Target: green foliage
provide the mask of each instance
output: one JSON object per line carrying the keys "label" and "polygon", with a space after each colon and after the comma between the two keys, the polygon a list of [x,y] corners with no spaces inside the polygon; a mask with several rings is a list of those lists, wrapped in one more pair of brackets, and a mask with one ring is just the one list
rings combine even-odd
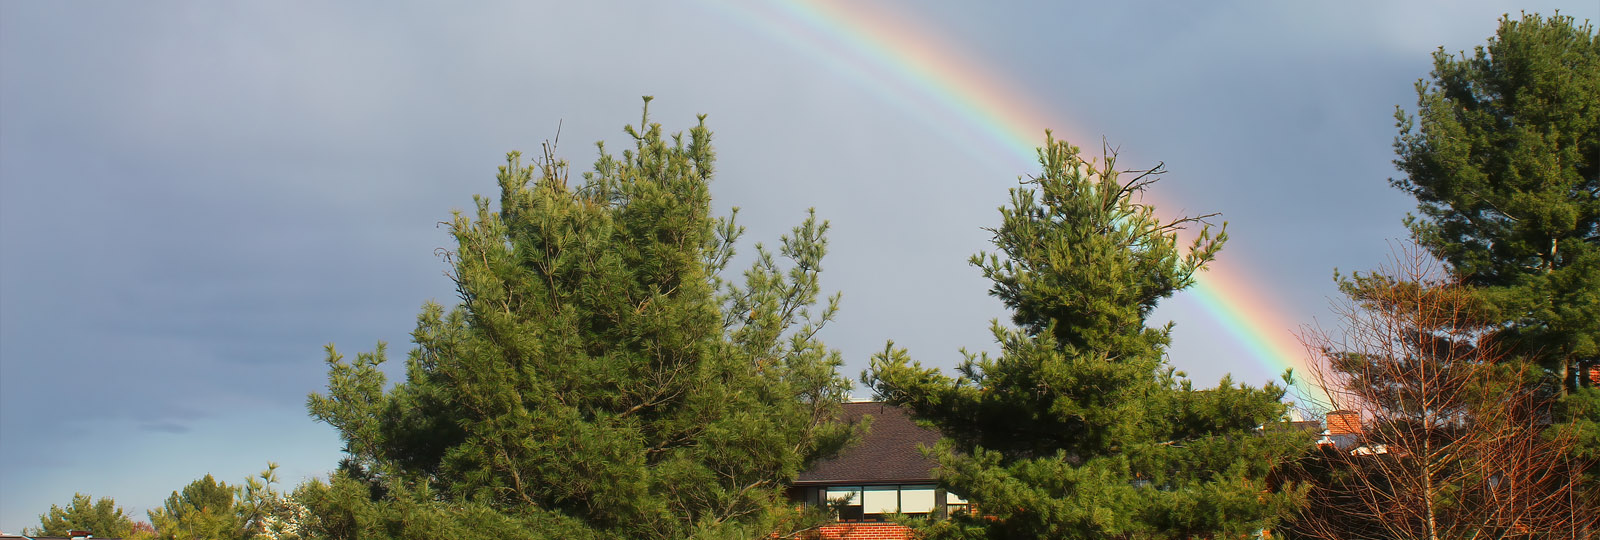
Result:
{"label": "green foliage", "polygon": [[1588,22],[1578,25],[1571,16],[1525,14],[1519,19],[1503,18],[1494,37],[1470,55],[1435,52],[1432,79],[1416,83],[1419,98],[1416,118],[1397,110],[1396,164],[1406,177],[1390,183],[1416,197],[1421,215],[1406,219],[1416,241],[1450,265],[1452,273],[1479,296],[1491,321],[1496,324],[1495,340],[1543,370],[1541,386],[1562,398],[1552,410],[1577,440],[1577,452],[1587,460],[1589,485],[1600,485],[1600,397],[1586,373],[1600,362],[1600,177],[1600,69],[1600,36]]}
{"label": "green foliage", "polygon": [[217,481],[209,474],[172,493],[161,507],[148,512],[149,524],[135,523],[109,498],[102,498],[92,503],[87,495],[78,494],[66,509],[54,506],[41,519],[40,528],[24,530],[24,534],[32,536],[66,536],[73,530],[90,531],[95,537],[106,538],[189,540],[243,540],[261,538],[292,540],[298,538],[283,520],[292,513],[292,502],[270,487],[276,482],[276,464],[269,464],[268,469],[236,486]]}
{"label": "green foliage", "polygon": [[164,540],[250,540],[254,539],[289,540],[301,538],[294,520],[297,504],[271,487],[277,482],[275,463],[269,463],[268,468],[256,476],[246,479],[244,483],[232,486],[216,480],[209,474],[172,493],[164,502],[163,506],[148,513],[156,538]]}
{"label": "green foliage", "polygon": [[164,540],[220,540],[245,538],[245,531],[234,511],[236,489],[207,475],[177,491],[173,492],[164,503],[162,508],[150,511],[149,516],[159,535]]}
{"label": "green foliage", "polygon": [[704,119],[687,134],[668,137],[646,119],[625,129],[635,144],[618,158],[601,147],[593,171],[571,186],[567,165],[547,146],[542,160],[525,167],[514,152],[498,173],[499,209],[480,196],[472,213],[457,212],[450,226],[457,247],[446,254],[461,302],[451,310],[428,302],[418,319],[404,381],[386,391],[384,345],[349,362],[329,346],[329,392],[308,398],[311,415],[340,429],[349,457],[327,494],[373,498],[378,507],[356,500],[316,505],[374,517],[324,529],[333,537],[350,537],[413,507],[449,524],[466,517],[461,512],[495,512],[535,530],[546,523],[577,524],[602,536],[648,538],[716,536],[732,530],[772,524],[787,510],[782,489],[807,463],[845,443],[850,431],[832,420],[849,384],[835,374],[839,358],[815,337],[834,315],[839,297],[820,299],[819,275],[828,225],[810,216],[783,239],[776,255],[758,245],[754,262],[739,281],[721,279],[742,230],[732,219],[711,216],[709,191],[714,155]]}
{"label": "green foliage", "polygon": [[413,489],[400,484],[393,485],[381,500],[375,500],[370,485],[339,473],[328,483],[314,480],[299,487],[291,498],[304,508],[304,519],[296,524],[304,538],[359,538],[369,540],[432,540],[442,538],[572,539],[599,538],[580,521],[562,515],[533,508],[500,509],[484,503],[442,501],[439,494],[424,487]]}
{"label": "green foliage", "polygon": [[132,535],[134,528],[133,520],[108,496],[92,501],[90,496],[82,494],[75,494],[71,503],[64,508],[53,505],[47,513],[40,515],[40,527],[32,529],[24,529],[23,534],[27,536],[52,536],[67,537],[71,531],[89,531],[95,536],[105,538],[123,538]]}
{"label": "green foliage", "polygon": [[1516,347],[1519,355],[1536,358],[1566,392],[1578,386],[1577,368],[1600,359],[1600,224],[1600,105],[1600,39],[1589,24],[1578,26],[1571,17],[1524,15],[1520,20],[1504,17],[1495,37],[1469,55],[1436,52],[1431,80],[1417,82],[1419,99],[1416,118],[1398,110],[1397,166],[1406,176],[1390,183],[1418,198],[1420,215],[1406,220],[1417,242],[1448,263],[1464,284],[1477,288],[1494,318],[1505,326],[1499,341]]}
{"label": "green foliage", "polygon": [[1098,165],[1080,158],[1078,149],[1051,138],[1040,152],[1042,174],[1030,180],[1031,188],[1015,189],[993,238],[998,252],[971,259],[994,284],[990,292],[1012,310],[1014,329],[993,323],[1000,356],[968,355],[953,377],[920,365],[890,344],[862,377],[884,400],[908,407],[915,416],[938,427],[946,437],[933,452],[941,464],[940,483],[973,501],[981,515],[933,524],[924,531],[936,538],[1178,538],[1250,534],[1271,526],[1296,495],[1269,491],[1267,472],[1308,441],[1298,434],[1257,428],[1278,421],[1285,412],[1282,387],[1251,388],[1224,378],[1215,389],[1199,390],[1164,361],[1171,327],[1147,328],[1146,319],[1159,301],[1188,286],[1219,250],[1227,235],[1204,225],[1186,249],[1180,249],[1176,231],[1203,218],[1161,221],[1137,197],[1162,172],[1159,166],[1126,181],[1116,170],[1112,154]]}

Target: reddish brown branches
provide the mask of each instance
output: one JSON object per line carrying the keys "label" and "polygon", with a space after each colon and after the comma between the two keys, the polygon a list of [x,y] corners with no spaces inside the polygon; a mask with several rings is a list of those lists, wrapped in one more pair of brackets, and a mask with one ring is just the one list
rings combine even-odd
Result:
{"label": "reddish brown branches", "polygon": [[1360,415],[1359,433],[1331,437],[1307,469],[1311,503],[1296,528],[1315,537],[1420,539],[1491,538],[1579,538],[1596,517],[1577,498],[1579,464],[1569,458],[1572,441],[1567,426],[1550,423],[1551,397],[1532,384],[1532,363],[1503,356],[1489,337],[1494,328],[1479,318],[1476,296],[1444,277],[1443,269],[1416,248],[1403,249],[1390,266],[1372,274],[1358,274],[1341,283],[1349,299],[1338,306],[1342,333],[1337,335],[1318,329],[1306,329],[1301,338],[1312,358],[1311,373],[1332,409]]}

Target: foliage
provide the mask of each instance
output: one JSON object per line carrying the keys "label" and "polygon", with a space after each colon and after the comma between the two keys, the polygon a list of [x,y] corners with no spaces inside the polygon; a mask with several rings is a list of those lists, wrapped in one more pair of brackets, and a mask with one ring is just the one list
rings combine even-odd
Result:
{"label": "foliage", "polygon": [[235,488],[215,479],[208,473],[204,478],[196,480],[168,497],[161,508],[150,511],[149,516],[151,522],[163,540],[215,540],[244,539],[246,531],[235,514]]}
{"label": "foliage", "polygon": [[1573,432],[1564,425],[1547,430],[1551,395],[1527,384],[1530,364],[1504,357],[1492,338],[1493,325],[1483,318],[1483,300],[1451,279],[1432,261],[1414,249],[1377,274],[1357,275],[1341,282],[1349,299],[1339,307],[1343,331],[1338,335],[1309,330],[1303,338],[1316,360],[1311,364],[1315,382],[1325,390],[1328,405],[1346,414],[1357,414],[1364,420],[1361,434],[1329,441],[1320,456],[1309,461],[1310,503],[1291,529],[1298,536],[1333,539],[1354,538],[1430,539],[1459,538],[1582,537],[1597,515],[1583,509],[1583,498],[1594,496],[1579,484],[1581,462],[1572,456]]}
{"label": "foliage", "polygon": [[1503,18],[1496,35],[1471,55],[1436,52],[1431,80],[1417,82],[1419,100],[1416,118],[1398,110],[1397,165],[1406,176],[1390,183],[1418,198],[1420,216],[1407,219],[1416,241],[1449,265],[1453,274],[1484,298],[1489,319],[1505,328],[1496,341],[1513,348],[1517,356],[1537,359],[1564,393],[1580,387],[1579,369],[1600,360],[1600,249],[1600,109],[1600,40],[1591,24],[1576,25],[1572,17],[1524,14],[1521,19]]}
{"label": "foliage", "polygon": [[946,437],[932,453],[940,460],[940,483],[973,501],[981,515],[937,523],[924,531],[935,537],[1048,538],[1176,538],[1251,534],[1270,527],[1295,498],[1293,491],[1272,491],[1267,473],[1310,440],[1289,431],[1259,429],[1284,415],[1283,387],[1252,388],[1224,378],[1216,388],[1199,390],[1165,362],[1171,326],[1146,327],[1146,319],[1159,301],[1194,283],[1195,274],[1214,258],[1227,236],[1204,225],[1185,250],[1178,246],[1177,231],[1208,216],[1162,221],[1138,197],[1163,171],[1158,165],[1128,180],[1115,169],[1115,156],[1108,151],[1102,164],[1087,161],[1069,144],[1052,139],[1040,150],[1041,174],[1026,181],[1032,187],[1013,189],[1011,205],[1001,209],[1002,225],[992,230],[997,252],[971,259],[994,284],[990,292],[1011,309],[1014,328],[992,324],[1001,355],[967,355],[953,376],[920,365],[890,344],[862,377],[886,401],[908,407],[916,417],[939,428]]}
{"label": "foliage", "polygon": [[476,512],[495,512],[519,526],[579,525],[602,536],[649,538],[703,537],[772,522],[787,509],[781,489],[809,462],[843,444],[851,432],[832,420],[849,384],[835,374],[839,358],[815,337],[834,315],[839,297],[820,300],[819,275],[828,225],[811,217],[783,238],[777,256],[760,246],[741,283],[718,277],[734,255],[741,229],[732,219],[711,216],[709,189],[715,156],[704,120],[687,134],[667,137],[647,117],[625,130],[635,144],[618,158],[601,147],[594,169],[573,186],[566,166],[546,144],[543,160],[525,167],[514,152],[499,171],[499,209],[480,196],[471,214],[457,212],[449,227],[457,246],[446,253],[460,302],[453,310],[428,302],[419,316],[404,381],[386,390],[384,345],[349,362],[328,346],[329,392],[308,398],[311,415],[340,429],[349,458],[325,493],[332,497],[374,498],[376,506],[354,499],[311,505],[347,509],[347,526],[323,528],[333,537],[350,537],[415,509],[447,525]]}
{"label": "foliage", "polygon": [[1419,98],[1416,118],[1397,110],[1396,164],[1406,177],[1390,182],[1418,199],[1420,215],[1406,219],[1416,242],[1447,263],[1452,275],[1481,299],[1484,316],[1494,327],[1495,339],[1511,356],[1537,364],[1543,390],[1562,396],[1550,409],[1562,423],[1570,426],[1577,443],[1573,450],[1584,461],[1590,484],[1600,485],[1600,384],[1586,375],[1600,365],[1600,247],[1600,106],[1600,36],[1589,22],[1578,25],[1571,16],[1525,14],[1519,19],[1503,18],[1494,37],[1470,55],[1435,52],[1432,79],[1416,83]]}
{"label": "foliage", "polygon": [[236,487],[236,514],[244,524],[249,538],[259,538],[265,540],[297,540],[302,537],[300,522],[304,519],[304,506],[292,497],[273,488],[278,481],[276,473],[277,464],[269,462],[268,468],[254,477],[247,478],[244,484]]}
{"label": "foliage", "polygon": [[498,509],[480,502],[456,502],[440,500],[440,495],[424,488],[411,489],[399,482],[385,490],[386,496],[375,500],[370,485],[345,474],[335,474],[328,483],[313,480],[299,487],[291,498],[304,509],[298,528],[304,538],[358,538],[372,540],[404,539],[427,540],[446,538],[571,539],[599,538],[581,522],[563,515],[534,508]]}
{"label": "foliage", "polygon": [[131,518],[108,496],[93,501],[90,496],[82,494],[74,494],[72,502],[63,508],[53,504],[47,513],[40,515],[40,527],[32,529],[24,529],[23,536],[53,536],[66,537],[73,531],[87,531],[98,537],[109,538],[124,538],[132,535],[134,531],[134,524]]}
{"label": "foliage", "polygon": [[269,463],[266,470],[240,484],[231,486],[217,480],[209,474],[172,493],[164,502],[162,507],[148,513],[156,538],[164,540],[251,540],[255,539],[292,540],[300,537],[290,518],[294,517],[295,502],[271,487],[277,482],[275,463]]}

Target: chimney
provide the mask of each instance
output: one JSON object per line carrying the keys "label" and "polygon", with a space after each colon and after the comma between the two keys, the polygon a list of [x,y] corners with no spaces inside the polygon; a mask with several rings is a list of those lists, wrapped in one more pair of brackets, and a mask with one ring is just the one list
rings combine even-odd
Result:
{"label": "chimney", "polygon": [[85,539],[93,537],[90,531],[80,530],[71,530],[68,534],[69,537],[73,539]]}
{"label": "chimney", "polygon": [[1326,418],[1326,424],[1329,435],[1346,435],[1359,434],[1362,432],[1360,414],[1354,411],[1342,410],[1338,410],[1327,413]]}

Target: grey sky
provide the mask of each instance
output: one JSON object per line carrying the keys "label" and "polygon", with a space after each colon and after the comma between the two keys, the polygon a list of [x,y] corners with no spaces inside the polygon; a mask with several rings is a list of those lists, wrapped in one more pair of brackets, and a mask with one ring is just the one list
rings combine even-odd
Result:
{"label": "grey sky", "polygon": [[[387,339],[400,359],[418,306],[428,298],[450,301],[452,290],[433,251],[449,240],[436,223],[494,188],[491,175],[508,150],[533,151],[561,125],[560,153],[581,167],[593,160],[595,139],[620,144],[622,124],[638,121],[640,94],[656,95],[652,117],[671,130],[687,129],[697,113],[709,113],[720,159],[715,205],[740,206],[750,239],[772,242],[813,207],[834,224],[824,286],[844,292],[843,312],[825,336],[846,358],[852,379],[890,338],[927,364],[952,366],[960,348],[990,349],[987,321],[1003,314],[965,258],[987,248],[984,231],[1028,164],[986,155],[984,142],[946,111],[894,105],[894,94],[834,67],[823,54],[850,54],[847,46],[784,39],[721,2],[590,2],[445,5],[412,3],[74,3],[0,2],[0,432],[0,530],[15,532],[76,492],[113,497],[137,515],[206,472],[231,483],[278,460],[287,485],[331,469],[339,455],[336,435],[305,416],[302,400],[324,382],[321,346],[332,341],[349,355]],[[876,2],[872,9],[895,13],[1006,79],[998,83],[1049,105],[1063,134],[1108,138],[1130,166],[1165,161],[1171,173],[1157,191],[1188,213],[1223,211],[1233,237],[1221,257],[1250,271],[1295,327],[1325,313],[1333,268],[1370,269],[1387,253],[1410,202],[1389,187],[1394,104],[1409,106],[1435,46],[1468,50],[1492,34],[1499,14],[1523,9],[1599,19],[1594,2],[1501,4],[1428,1],[1392,8],[1389,2],[1074,5]],[[1157,315],[1179,322],[1172,360],[1207,385],[1228,371],[1256,385],[1276,377],[1244,356],[1196,306],[1179,296]]]}

